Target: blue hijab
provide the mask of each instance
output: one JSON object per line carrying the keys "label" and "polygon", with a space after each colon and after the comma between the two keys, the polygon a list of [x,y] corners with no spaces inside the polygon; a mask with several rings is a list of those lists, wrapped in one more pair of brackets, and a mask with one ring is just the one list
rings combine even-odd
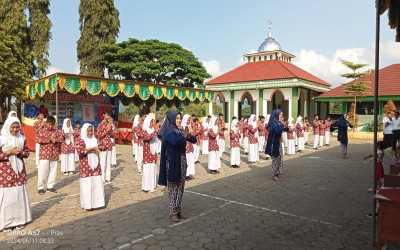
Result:
{"label": "blue hijab", "polygon": [[[158,183],[161,185],[166,186],[168,182],[175,182],[179,180],[181,175],[181,153],[185,152],[186,146],[186,141],[183,136],[181,131],[176,125],[176,119],[177,115],[182,113],[175,111],[171,111],[167,116],[164,122],[162,127],[159,132],[158,135],[162,141],[161,149],[160,162],[159,178]],[[172,146],[166,139],[169,135],[170,137],[173,133],[173,137],[183,142],[178,145]],[[169,165],[168,172],[167,171],[167,160]]]}
{"label": "blue hijab", "polygon": [[163,124],[158,134],[158,136],[162,141],[163,143],[165,140],[165,133],[169,130],[171,130],[177,133],[179,133],[179,130],[177,126],[176,125],[176,118],[179,113],[182,116],[180,112],[176,111],[171,111],[167,116],[165,119]]}
{"label": "blue hijab", "polygon": [[277,109],[272,112],[270,119],[268,123],[269,131],[268,135],[268,139],[266,148],[265,153],[272,156],[276,157],[280,156],[280,152],[279,152],[281,145],[281,136],[283,131],[285,130],[284,125],[279,119],[279,115],[283,112],[279,109]]}
{"label": "blue hijab", "polygon": [[348,127],[352,128],[353,126],[346,120],[345,115],[347,114],[343,114],[340,119],[340,120],[338,128],[338,135],[337,140],[340,141],[341,144],[348,144]]}

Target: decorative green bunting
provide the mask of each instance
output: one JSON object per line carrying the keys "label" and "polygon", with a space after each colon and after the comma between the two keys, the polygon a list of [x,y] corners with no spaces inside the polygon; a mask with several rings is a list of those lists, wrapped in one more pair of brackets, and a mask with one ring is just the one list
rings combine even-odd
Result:
{"label": "decorative green bunting", "polygon": [[136,96],[132,98],[132,101],[135,106],[140,106],[141,105],[143,101],[140,97]]}
{"label": "decorative green bunting", "polygon": [[57,81],[58,75],[56,75],[54,76],[50,78],[49,77],[48,85],[50,93],[53,93],[55,90]]}
{"label": "decorative green bunting", "polygon": [[153,94],[156,99],[158,99],[162,98],[163,94],[162,92],[162,88],[160,87],[155,86],[153,90]]}
{"label": "decorative green bunting", "polygon": [[43,96],[45,93],[45,83],[44,81],[40,81],[38,84],[38,92],[39,96]]}
{"label": "decorative green bunting", "polygon": [[180,100],[184,100],[186,96],[186,90],[184,90],[178,89],[178,97]]}
{"label": "decorative green bunting", "polygon": [[119,86],[117,82],[107,82],[106,85],[106,89],[108,94],[112,97],[116,96],[118,94],[119,90]]}
{"label": "decorative green bunting", "polygon": [[153,97],[151,97],[146,100],[145,101],[146,106],[150,106],[150,107],[154,105],[156,99]]}
{"label": "decorative green bunting", "polygon": [[174,102],[175,107],[177,108],[181,107],[181,105],[182,101],[178,99],[175,99]]}
{"label": "decorative green bunting", "polygon": [[171,108],[173,106],[174,102],[173,100],[167,100],[166,99],[165,104],[167,107],[167,108]]}
{"label": "decorative green bunting", "polygon": [[203,101],[205,98],[205,92],[199,91],[199,92],[198,96],[200,101]]}
{"label": "decorative green bunting", "polygon": [[196,91],[189,91],[189,97],[190,101],[194,101],[196,98]]}
{"label": "decorative green bunting", "polygon": [[156,102],[156,106],[159,108],[161,108],[164,104],[166,100],[164,99],[157,99]]}
{"label": "decorative green bunting", "polygon": [[166,88],[166,96],[169,100],[173,99],[175,90],[174,88]]}
{"label": "decorative green bunting", "polygon": [[140,85],[139,91],[139,95],[143,100],[147,100],[148,99],[150,95],[150,91],[148,86],[146,85]]}
{"label": "decorative green bunting", "polygon": [[81,88],[81,83],[79,78],[66,78],[65,83],[65,88],[66,88],[68,92],[75,94],[79,92]]}
{"label": "decorative green bunting", "polygon": [[33,99],[36,93],[35,85],[33,84],[29,86],[29,92],[30,98],[32,98]]}
{"label": "decorative green bunting", "polygon": [[125,106],[128,106],[130,104],[131,100],[131,99],[125,96],[121,96],[123,97],[119,97],[120,102]]}
{"label": "decorative green bunting", "polygon": [[101,91],[102,90],[101,83],[100,81],[88,80],[87,81],[87,86],[86,84],[87,88],[86,86],[88,92],[92,95],[98,95]]}
{"label": "decorative green bunting", "polygon": [[191,102],[189,99],[190,98],[187,98],[183,100],[182,103],[184,106],[189,106]]}
{"label": "decorative green bunting", "polygon": [[126,96],[128,97],[132,97],[135,93],[135,85],[133,84],[129,84],[125,83],[125,86],[123,91]]}
{"label": "decorative green bunting", "polygon": [[213,101],[214,97],[214,92],[208,92],[208,99],[209,101]]}

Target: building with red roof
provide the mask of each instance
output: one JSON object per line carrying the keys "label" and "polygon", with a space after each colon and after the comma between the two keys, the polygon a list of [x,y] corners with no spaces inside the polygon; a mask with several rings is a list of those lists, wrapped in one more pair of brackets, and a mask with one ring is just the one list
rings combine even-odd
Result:
{"label": "building with red roof", "polygon": [[[222,106],[223,113],[227,123],[234,116],[238,117],[251,114],[262,115],[270,114],[274,109],[278,108],[283,111],[285,119],[289,117],[295,118],[300,114],[304,117],[309,117],[316,113],[323,112],[325,115],[327,108],[327,102],[318,103],[314,101],[314,97],[318,96],[330,89],[331,85],[327,82],[298,67],[291,63],[292,60],[295,56],[282,50],[280,44],[271,36],[271,28],[269,32],[267,39],[260,45],[257,53],[243,55],[246,63],[211,80],[206,83],[206,89],[211,90],[216,92],[214,102],[218,99]],[[212,109],[212,104],[208,108]],[[208,111],[212,114],[212,110]]]}
{"label": "building with red roof", "polygon": [[[362,97],[357,97],[356,113],[360,116],[367,116],[363,118],[363,120],[372,119],[374,112],[374,102],[375,80],[375,75],[372,71],[371,73],[362,77],[323,93],[314,99],[317,101],[322,102],[327,102],[331,103],[331,109],[329,113],[337,112],[338,106],[342,113],[347,113],[350,109],[351,104],[354,102],[354,97],[349,95],[344,92],[346,85],[359,82],[365,82],[369,89]],[[392,100],[396,107],[400,108],[400,64],[393,64],[379,70],[379,86],[378,84],[379,115],[382,115],[384,106],[388,100]],[[336,106],[334,111],[332,110],[332,106]]]}

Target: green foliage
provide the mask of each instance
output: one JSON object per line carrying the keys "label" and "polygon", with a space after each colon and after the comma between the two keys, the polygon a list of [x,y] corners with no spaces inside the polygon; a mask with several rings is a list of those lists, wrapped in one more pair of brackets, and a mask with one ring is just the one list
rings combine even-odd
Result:
{"label": "green foliage", "polygon": [[252,107],[248,106],[244,108],[243,107],[241,114],[241,116],[244,116],[249,117],[251,115],[251,111],[250,108]]}
{"label": "green foliage", "polygon": [[329,113],[332,114],[342,114],[342,102],[329,102]]}
{"label": "green foliage", "polygon": [[47,15],[50,14],[50,0],[28,0],[29,18],[29,23],[31,24],[29,28],[30,42],[30,46],[32,49],[32,56],[36,63],[36,72],[35,76],[40,78],[45,76],[47,67],[50,65],[49,56],[49,44],[51,37],[51,33],[50,31],[52,24],[50,20]]}
{"label": "green foliage", "polygon": [[104,66],[99,62],[100,52],[100,47],[102,44],[115,43],[119,30],[120,25],[118,9],[114,5],[114,0],[80,0],[79,10],[80,18],[79,17],[81,35],[77,43],[77,56],[80,63],[80,73],[89,76],[100,77],[104,76]]}
{"label": "green foliage", "polygon": [[[366,124],[367,125],[366,128],[367,132],[374,132],[374,121],[372,121]],[[382,132],[383,130],[383,124],[382,122],[378,122],[378,132]]]}
{"label": "green foliage", "polygon": [[362,96],[369,90],[369,86],[366,85],[366,82],[357,82],[353,83],[349,83],[344,85],[346,86],[343,91],[344,92],[349,95],[354,96]]}
{"label": "green foliage", "polygon": [[152,82],[158,84],[164,84],[176,86],[195,87],[204,88],[204,80],[211,77],[207,72],[204,67],[191,52],[174,43],[169,43],[153,40],[140,41],[136,39],[130,38],[129,40],[116,44],[111,44],[101,45],[101,62],[108,70],[110,76],[116,76],[143,82]]}
{"label": "green foliage", "polygon": [[356,73],[357,70],[366,66],[368,66],[368,64],[356,64],[352,62],[344,60],[341,60],[342,64],[353,71],[353,73],[346,73],[341,75],[342,77],[356,79],[365,75],[369,73],[369,71],[363,72],[358,72]]}

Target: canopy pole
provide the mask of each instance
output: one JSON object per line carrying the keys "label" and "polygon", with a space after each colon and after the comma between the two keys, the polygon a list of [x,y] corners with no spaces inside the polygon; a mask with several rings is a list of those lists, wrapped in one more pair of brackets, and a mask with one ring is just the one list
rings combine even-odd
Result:
{"label": "canopy pole", "polygon": [[57,96],[55,96],[56,100],[56,124],[58,125],[56,125],[58,129],[59,114],[58,95],[58,84],[56,83],[55,95]]}
{"label": "canopy pole", "polygon": [[[374,131],[373,154],[373,172],[374,176],[373,183],[374,196],[375,196],[377,190],[376,189],[377,182],[376,179],[377,155],[377,142],[378,138],[377,134],[378,126],[378,109],[379,111],[378,102],[378,97],[379,75],[379,53],[380,31],[380,14],[379,12],[381,4],[381,0],[376,0],[376,28],[375,51],[375,76],[374,107]],[[373,208],[372,213],[373,223],[372,246],[376,246],[376,224],[377,219],[375,215],[376,211],[376,200],[373,196]]]}

